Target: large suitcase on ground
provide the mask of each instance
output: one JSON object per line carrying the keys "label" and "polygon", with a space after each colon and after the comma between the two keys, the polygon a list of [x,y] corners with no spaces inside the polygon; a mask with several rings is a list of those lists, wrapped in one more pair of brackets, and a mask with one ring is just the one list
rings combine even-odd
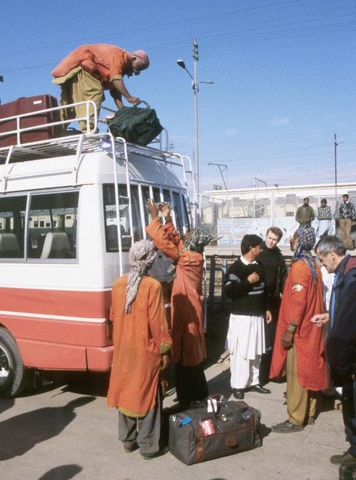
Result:
{"label": "large suitcase on ground", "polygon": [[[261,415],[259,411],[251,407],[243,401],[227,401],[223,397],[209,398],[197,407],[169,416],[169,447],[171,453],[185,464],[190,465],[246,451],[262,445],[259,429]],[[212,408],[211,404],[215,401],[216,408]]]}
{"label": "large suitcase on ground", "polygon": [[162,132],[163,128],[158,118],[155,110],[148,107],[142,108],[136,106],[132,107],[123,107],[117,111],[113,117],[107,121],[109,129],[114,136],[115,137],[122,137],[128,142],[146,146],[150,143]]}
{"label": "large suitcase on ground", "polygon": [[[29,97],[21,97],[14,101],[0,105],[0,147],[33,142],[57,137],[60,130],[58,126],[40,126],[59,121],[59,110],[41,113],[36,113],[42,110],[53,108],[58,106],[58,102],[56,98],[48,94]],[[9,117],[14,117],[20,115],[20,129],[39,126],[35,129],[21,132],[19,140],[15,132],[17,129],[17,119],[8,120]],[[33,115],[21,117],[21,114],[33,113]]]}

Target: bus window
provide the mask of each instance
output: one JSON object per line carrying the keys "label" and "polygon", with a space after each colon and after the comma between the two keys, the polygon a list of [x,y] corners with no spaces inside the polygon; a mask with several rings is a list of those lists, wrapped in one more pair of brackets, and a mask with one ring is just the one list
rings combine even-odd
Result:
{"label": "bus window", "polygon": [[172,202],[171,201],[170,195],[170,191],[166,189],[163,189],[163,202],[168,203]]}
{"label": "bus window", "polygon": [[[143,232],[142,225],[140,219],[140,212],[139,195],[138,186],[134,184],[131,188],[132,213],[132,219],[133,223],[134,235],[133,241],[135,242],[140,240],[143,239]],[[144,211],[147,211],[146,207]]]}
{"label": "bus window", "polygon": [[159,203],[161,202],[160,189],[157,187],[153,187],[152,189],[153,195],[153,199],[155,203]]}
{"label": "bus window", "polygon": [[[118,252],[117,223],[115,192],[114,184],[104,185],[103,191],[104,197],[105,221],[106,252]],[[126,185],[118,185],[119,197],[119,222],[122,250],[127,252],[131,246],[132,238],[130,219],[130,208]],[[143,238],[141,222],[140,220],[139,207],[138,190],[137,186],[131,186],[131,208],[133,231],[133,242]]]}
{"label": "bus window", "polygon": [[76,242],[77,212],[79,192],[60,192],[49,194],[32,195],[30,199],[30,205],[28,229],[28,258],[45,259],[76,259]]}
{"label": "bus window", "polygon": [[[109,185],[104,185],[103,189],[104,203],[106,250],[108,252],[118,252],[117,222],[117,218],[115,194],[115,189],[113,184]],[[119,217],[120,233],[123,244],[123,249],[127,250],[128,246],[123,239],[128,236],[129,230],[128,201],[126,187],[119,186],[119,207],[120,213]]]}
{"label": "bus window", "polygon": [[145,220],[145,224],[147,225],[149,221],[149,217],[147,209],[147,201],[151,198],[149,188],[148,186],[142,186],[141,189],[143,202],[144,214]]}
{"label": "bus window", "polygon": [[191,229],[189,223],[187,210],[185,202],[183,197],[177,192],[173,192],[174,206],[174,207],[176,214],[176,223],[177,223],[176,227],[178,231],[182,234],[184,234]]}
{"label": "bus window", "polygon": [[27,196],[15,196],[13,197],[6,197],[0,198],[0,258],[24,258],[24,222]]}
{"label": "bus window", "polygon": [[[161,203],[162,201],[160,191],[161,190],[157,187],[152,187],[152,193],[150,193],[150,191],[149,187],[144,186],[146,187],[142,187],[143,203],[144,207],[145,223],[148,224],[149,220],[148,212],[146,207],[148,199],[153,199],[153,201],[157,204]],[[163,215],[159,211],[159,216]]]}
{"label": "bus window", "polygon": [[149,199],[153,199],[154,202],[157,203],[161,202],[161,198],[160,191],[159,187],[151,187],[151,189],[147,186],[143,186],[141,187],[142,191],[143,201],[145,205]]}

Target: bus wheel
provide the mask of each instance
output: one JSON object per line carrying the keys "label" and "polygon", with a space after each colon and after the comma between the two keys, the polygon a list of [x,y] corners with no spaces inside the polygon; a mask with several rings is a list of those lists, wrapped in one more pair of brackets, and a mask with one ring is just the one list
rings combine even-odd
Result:
{"label": "bus wheel", "polygon": [[7,330],[0,328],[0,397],[12,397],[19,393],[23,389],[25,385],[26,369],[23,364],[20,352],[14,339]]}

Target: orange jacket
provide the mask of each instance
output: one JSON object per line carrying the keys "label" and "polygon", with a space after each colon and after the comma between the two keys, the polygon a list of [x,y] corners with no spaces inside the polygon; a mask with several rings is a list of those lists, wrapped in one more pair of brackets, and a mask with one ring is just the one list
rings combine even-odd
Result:
{"label": "orange jacket", "polygon": [[184,366],[194,366],[202,363],[206,356],[203,320],[203,305],[202,284],[204,259],[202,254],[188,250],[184,250],[184,243],[171,221],[163,226],[157,217],[145,229],[154,242],[157,248],[176,263],[176,276],[173,283],[171,315],[172,323],[172,363],[180,363]]}
{"label": "orange jacket", "polygon": [[53,77],[61,77],[66,75],[75,68],[81,67],[100,81],[104,85],[108,88],[111,81],[115,79],[121,79],[126,74],[132,74],[131,53],[113,45],[103,44],[95,45],[84,45],[77,48],[59,63],[52,72]]}
{"label": "orange jacket", "polygon": [[170,351],[171,341],[165,316],[165,309],[162,288],[158,281],[149,277],[145,277],[141,280],[136,298],[131,306],[131,313],[125,314],[125,303],[127,280],[127,276],[123,276],[116,281],[112,290],[112,297],[111,318],[113,322],[113,334],[114,354],[107,401],[108,406],[117,407],[125,414],[131,416],[144,416],[155,407],[161,361],[161,354]]}

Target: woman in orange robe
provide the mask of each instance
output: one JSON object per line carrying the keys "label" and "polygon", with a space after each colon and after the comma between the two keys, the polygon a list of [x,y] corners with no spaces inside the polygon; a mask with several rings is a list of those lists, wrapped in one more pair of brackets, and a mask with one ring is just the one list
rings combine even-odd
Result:
{"label": "woman in orange robe", "polygon": [[289,418],[286,422],[273,426],[272,430],[278,433],[284,433],[302,430],[306,422],[313,422],[316,409],[315,392],[325,389],[328,385],[323,332],[310,321],[315,314],[324,312],[323,301],[323,286],[320,268],[316,263],[310,252],[315,242],[315,230],[309,226],[303,226],[296,231],[291,241],[291,248],[296,253],[285,284],[278,321],[270,374],[270,378],[287,376],[287,409]]}
{"label": "woman in orange robe", "polygon": [[151,458],[160,452],[161,406],[161,398],[159,388],[159,377],[162,366],[166,368],[172,340],[169,335],[161,284],[153,278],[146,276],[147,270],[151,267],[156,255],[154,243],[145,239],[132,245],[129,253],[130,273],[117,279],[112,290],[111,320],[113,321],[113,336],[114,354],[107,401],[108,406],[117,408],[119,412],[119,439],[123,442],[126,453],[139,448],[144,458]]}
{"label": "woman in orange robe", "polygon": [[204,259],[202,254],[204,246],[211,241],[210,235],[202,229],[194,229],[186,239],[182,239],[180,235],[175,229],[170,216],[170,209],[167,204],[161,204],[160,209],[165,219],[165,225],[161,224],[158,214],[158,208],[150,199],[147,206],[153,221],[145,228],[158,249],[162,251],[166,256],[174,261],[175,269],[175,276],[172,289],[171,321],[172,335],[172,353],[171,360],[175,365],[175,380],[178,400],[181,408],[187,408],[192,402],[206,398],[209,394],[203,366],[203,362],[206,357],[206,351],[203,320],[203,305],[202,284]]}

